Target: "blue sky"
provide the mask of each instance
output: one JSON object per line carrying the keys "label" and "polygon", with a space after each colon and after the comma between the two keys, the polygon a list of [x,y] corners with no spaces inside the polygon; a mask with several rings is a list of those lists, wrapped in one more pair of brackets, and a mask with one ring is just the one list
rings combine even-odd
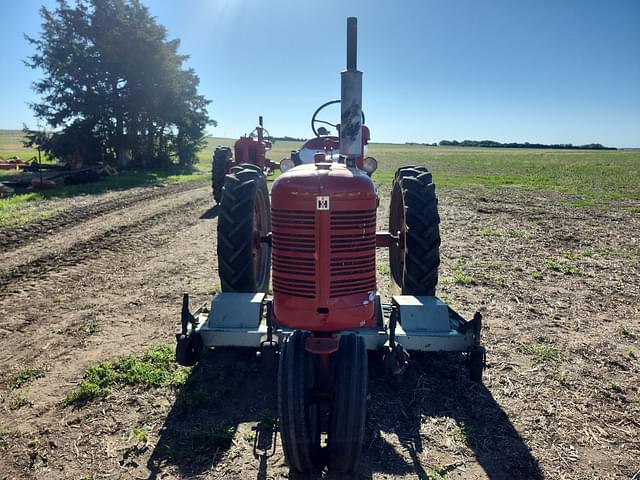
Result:
{"label": "blue sky", "polygon": [[[345,67],[345,28],[347,15],[359,17],[359,68],[364,72],[363,105],[374,141],[431,142],[443,139],[484,139],[577,144],[597,142],[613,146],[640,147],[640,1],[539,0],[393,1],[339,0],[143,0],[171,36],[182,39],[181,52],[191,56],[189,63],[201,78],[201,93],[213,101],[209,114],[220,123],[212,134],[234,137],[251,130],[261,114],[271,134],[310,137],[309,119],[317,105],[339,96],[339,72]],[[22,66],[22,60],[32,52],[22,33],[37,35],[40,28],[39,6],[55,3],[48,0],[3,0],[0,27],[2,34],[0,90],[0,128],[20,128],[23,122],[35,128],[36,122],[26,104],[34,99],[29,84],[40,74]]]}

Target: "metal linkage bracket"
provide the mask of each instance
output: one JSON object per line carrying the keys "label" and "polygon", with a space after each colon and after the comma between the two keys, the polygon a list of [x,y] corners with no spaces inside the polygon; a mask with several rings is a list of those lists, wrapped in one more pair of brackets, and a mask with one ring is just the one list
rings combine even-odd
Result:
{"label": "metal linkage bracket", "polygon": [[181,332],[176,334],[176,338],[178,339],[182,336],[187,336],[189,333],[189,323],[191,326],[191,332],[195,332],[199,323],[198,316],[207,311],[206,304],[201,305],[194,313],[190,313],[189,300],[189,293],[183,293],[181,315]]}
{"label": "metal linkage bracket", "polygon": [[189,293],[185,292],[182,299],[181,322],[181,333],[177,335],[178,340],[183,334],[185,337],[188,333],[188,325],[191,324],[192,326],[192,330],[194,330],[196,325],[196,320],[195,316],[191,314],[189,307]]}

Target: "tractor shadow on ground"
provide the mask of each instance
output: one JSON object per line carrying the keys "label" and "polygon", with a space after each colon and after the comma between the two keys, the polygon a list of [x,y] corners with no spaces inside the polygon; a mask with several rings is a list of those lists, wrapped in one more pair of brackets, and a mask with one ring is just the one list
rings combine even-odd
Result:
{"label": "tractor shadow on ground", "polygon": [[[468,371],[461,354],[413,354],[412,363],[406,374],[400,379],[390,379],[384,375],[382,363],[378,356],[370,357],[369,390],[370,394],[368,428],[361,464],[360,478],[371,478],[374,471],[392,474],[411,474],[421,479],[440,478],[462,466],[460,459],[466,450],[471,450],[476,460],[486,476],[493,480],[524,478],[536,480],[543,478],[539,465],[506,414],[484,385],[471,382],[468,378]],[[466,465],[466,476],[473,474],[469,470],[472,465]],[[424,430],[423,423],[431,427]]]}
{"label": "tractor shadow on ground", "polygon": [[[277,425],[276,373],[266,373],[261,370],[255,356],[255,350],[235,350],[218,349],[204,354],[201,360],[191,371],[186,383],[180,388],[175,401],[159,433],[159,439],[147,464],[150,479],[163,478],[164,472],[178,473],[181,477],[190,478],[209,471],[219,463],[226,451],[239,442],[242,448],[251,451],[252,445],[261,469],[266,470],[266,462],[275,450],[276,429]],[[243,465],[235,466],[231,461],[229,478],[243,477]],[[247,422],[258,424],[254,429],[236,433],[240,425]],[[256,469],[256,460],[252,459],[251,469]]]}
{"label": "tractor shadow on ground", "polygon": [[216,204],[216,205],[210,208],[201,215],[200,218],[201,220],[214,219],[218,217],[220,208],[219,204]]}
{"label": "tractor shadow on ground", "polygon": [[[323,470],[302,474],[286,469],[277,431],[276,374],[262,371],[253,351],[219,351],[207,354],[191,371],[160,431],[159,440],[147,464],[151,479],[161,478],[164,472],[175,472],[184,477],[196,476],[217,468],[223,478],[254,478],[261,480],[286,474],[293,480],[330,479],[371,479],[376,472],[388,475],[406,475],[425,480],[452,473],[462,464],[459,459],[474,456],[479,468],[470,463],[465,464],[465,476],[483,473],[492,480],[521,478],[543,479],[540,468],[506,414],[483,385],[470,382],[462,356],[440,354],[416,355],[406,374],[398,380],[384,376],[382,363],[378,355],[370,355],[368,422],[358,474],[339,475]],[[235,453],[228,459],[223,454],[232,447]],[[256,424],[250,429],[245,423]],[[430,423],[426,431],[423,425]]]}

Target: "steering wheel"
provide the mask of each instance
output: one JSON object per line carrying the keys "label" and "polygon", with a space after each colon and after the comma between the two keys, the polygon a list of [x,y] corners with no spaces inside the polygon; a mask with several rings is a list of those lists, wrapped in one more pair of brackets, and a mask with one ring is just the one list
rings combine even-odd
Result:
{"label": "steering wheel", "polygon": [[[263,140],[267,146],[267,150],[270,150],[274,142],[269,132],[266,128],[262,127],[263,131]],[[249,135],[249,137],[257,137],[257,126]]]}
{"label": "steering wheel", "polygon": [[[311,122],[311,126],[312,130],[316,137],[321,137],[316,128],[316,124],[325,124],[331,126],[337,130],[337,125],[324,120],[320,120],[316,118],[321,111],[330,105],[342,103],[340,99],[329,101],[323,104],[319,107],[317,109],[312,116]],[[366,123],[365,122],[365,115],[362,111],[362,124]]]}

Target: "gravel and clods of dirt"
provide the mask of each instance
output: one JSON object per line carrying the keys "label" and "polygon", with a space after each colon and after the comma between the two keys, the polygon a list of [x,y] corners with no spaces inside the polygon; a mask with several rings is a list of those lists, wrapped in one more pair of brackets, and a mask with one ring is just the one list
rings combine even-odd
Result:
{"label": "gravel and clods of dirt", "polygon": [[[470,383],[463,358],[453,355],[415,355],[406,376],[394,381],[385,377],[379,358],[370,357],[368,428],[359,472],[339,478],[323,470],[300,476],[286,467],[277,432],[275,377],[263,374],[253,352],[215,351],[190,371],[166,364],[166,350],[157,347],[173,343],[178,324],[182,291],[191,292],[193,306],[208,301],[218,287],[215,247],[216,212],[208,185],[196,184],[145,188],[60,201],[36,207],[61,210],[39,223],[0,233],[0,478],[76,479],[153,478],[270,479],[274,478],[453,479],[549,479],[638,478],[640,467],[640,306],[640,216],[618,206],[573,208],[558,195],[512,189],[449,189],[440,191],[442,263],[438,294],[467,318],[479,310],[484,316],[483,342],[489,351],[483,385]],[[74,397],[90,365],[112,383],[93,398]],[[380,286],[386,298],[392,293],[385,251],[377,258]],[[143,381],[135,359],[145,354],[158,376]],[[387,225],[388,186],[381,186],[380,226]],[[107,377],[117,370],[122,377]]]}

